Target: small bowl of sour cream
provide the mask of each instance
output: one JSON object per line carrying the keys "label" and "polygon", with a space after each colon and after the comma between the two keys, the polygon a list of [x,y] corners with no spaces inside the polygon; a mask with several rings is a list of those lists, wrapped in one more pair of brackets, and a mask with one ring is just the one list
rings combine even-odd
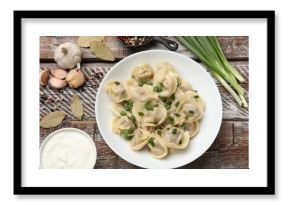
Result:
{"label": "small bowl of sour cream", "polygon": [[96,162],[97,156],[97,152],[95,144],[91,137],[83,131],[75,128],[62,128],[50,134],[43,142],[40,147],[40,168],[43,169],[90,169],[94,168]]}

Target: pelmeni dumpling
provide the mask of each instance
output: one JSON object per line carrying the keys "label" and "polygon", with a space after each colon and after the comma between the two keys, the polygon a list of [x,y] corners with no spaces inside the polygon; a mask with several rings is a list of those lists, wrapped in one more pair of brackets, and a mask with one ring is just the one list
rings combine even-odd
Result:
{"label": "pelmeni dumpling", "polygon": [[167,71],[165,78],[164,76],[163,82],[162,80],[159,84],[159,87],[161,84],[162,90],[159,94],[160,97],[169,97],[176,91],[177,85],[177,78],[170,70],[168,73]]}
{"label": "pelmeni dumpling", "polygon": [[191,91],[186,91],[185,93],[188,98],[193,99],[196,101],[196,102],[203,110],[204,111],[206,107],[204,100],[202,98],[196,91],[190,90]]}
{"label": "pelmeni dumpling", "polygon": [[[166,61],[165,61],[158,63],[156,66],[156,71],[163,70],[167,72],[167,71],[171,71],[175,73],[176,73],[176,69],[173,65]],[[155,75],[157,74],[156,72]]]}
{"label": "pelmeni dumpling", "polygon": [[133,89],[138,86],[138,82],[134,79],[130,79],[126,81],[125,80],[124,86],[130,98],[132,98],[133,93]]}
{"label": "pelmeni dumpling", "polygon": [[170,108],[169,112],[171,113],[175,113],[177,108],[179,107],[180,103],[186,99],[186,95],[185,94],[181,89],[177,88],[175,94],[174,93],[175,97]]}
{"label": "pelmeni dumpling", "polygon": [[134,67],[131,73],[132,77],[133,78],[137,80],[137,81],[148,80],[152,79],[153,75],[153,68],[147,63],[144,64],[140,66],[136,66],[135,69]]}
{"label": "pelmeni dumpling", "polygon": [[164,79],[168,72],[170,72],[175,73],[176,71],[175,67],[169,63],[167,62],[163,62],[158,64],[157,64],[155,72],[153,79],[153,83],[156,84],[163,83],[161,82],[165,80]]}
{"label": "pelmeni dumpling", "polygon": [[114,102],[119,103],[121,102],[129,99],[129,97],[125,88],[123,84],[117,81],[110,81],[106,86],[106,90],[110,97]]}
{"label": "pelmeni dumpling", "polygon": [[151,133],[144,129],[141,129],[139,128],[135,130],[133,138],[131,139],[130,146],[132,150],[139,150],[143,148],[147,143],[148,138],[152,137],[151,136]]}
{"label": "pelmeni dumpling", "polygon": [[165,107],[160,105],[162,105],[162,101],[158,99],[154,99],[147,101],[144,103],[136,101],[133,106],[132,110],[132,114],[137,117],[136,118],[138,126],[142,127],[142,128],[158,126],[164,122],[167,116],[167,111]]}
{"label": "pelmeni dumpling", "polygon": [[192,90],[192,87],[190,83],[184,80],[182,80],[181,79],[179,88],[183,91],[186,92],[184,91],[188,91]]}
{"label": "pelmeni dumpling", "polygon": [[188,132],[186,131],[185,133],[182,129],[175,127],[174,127],[170,129],[165,131],[164,135],[163,133],[164,141],[165,143],[168,148],[181,149],[183,149],[187,147],[189,143],[190,136]]}
{"label": "pelmeni dumpling", "polygon": [[158,99],[158,94],[153,91],[153,87],[149,85],[145,84],[141,86],[139,86],[137,81],[135,79],[131,79],[125,82],[125,87],[131,99],[141,102],[144,102],[149,99]]}
{"label": "pelmeni dumpling", "polygon": [[134,128],[134,124],[133,123],[127,116],[124,116],[120,117],[114,117],[112,121],[112,130],[116,133],[120,133],[122,129],[123,130],[127,130],[132,129]]}
{"label": "pelmeni dumpling", "polygon": [[191,138],[192,138],[198,133],[200,125],[199,127],[199,121],[195,121],[193,122],[186,122],[180,126],[181,130],[182,128],[183,130],[188,132]]}
{"label": "pelmeni dumpling", "polygon": [[166,108],[162,107],[154,107],[153,110],[144,111],[144,115],[145,116],[141,117],[142,127],[152,127],[157,126],[163,123],[165,120],[167,116],[167,112]]}
{"label": "pelmeni dumpling", "polygon": [[150,99],[158,99],[158,95],[154,92],[153,93],[153,89],[152,86],[148,85],[143,85],[142,87],[138,86],[134,87],[132,90],[132,98],[135,100],[142,102],[144,102]]}
{"label": "pelmeni dumpling", "polygon": [[203,110],[197,103],[194,99],[187,99],[182,102],[181,102],[176,111],[178,113],[187,115],[186,116],[186,121],[195,121],[200,119],[203,115]]}
{"label": "pelmeni dumpling", "polygon": [[185,99],[186,95],[185,94],[181,89],[177,88],[175,94],[175,102],[179,101],[183,101],[181,100]]}
{"label": "pelmeni dumpling", "polygon": [[155,87],[157,86],[160,88],[159,93],[158,93],[160,97],[169,97],[175,92],[177,87],[177,83],[179,79],[179,75],[175,72],[175,68],[170,64],[166,62],[163,62],[163,63],[156,65],[158,66],[155,72],[153,80],[153,83]]}
{"label": "pelmeni dumpling", "polygon": [[168,150],[167,147],[164,142],[160,136],[153,135],[152,137],[147,140],[147,144],[149,148],[149,152],[156,158],[159,159],[163,158],[168,154]]}

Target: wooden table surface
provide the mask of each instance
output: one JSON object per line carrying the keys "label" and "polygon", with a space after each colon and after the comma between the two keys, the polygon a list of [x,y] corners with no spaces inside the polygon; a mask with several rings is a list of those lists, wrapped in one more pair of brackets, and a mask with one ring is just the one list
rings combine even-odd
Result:
{"label": "wooden table surface", "polygon": [[[52,111],[57,110],[61,110],[66,113],[66,117],[63,123],[56,128],[46,129],[40,128],[40,143],[52,132],[63,127],[73,127],[81,129],[90,135],[96,144],[98,156],[95,167],[104,169],[109,168],[140,168],[129,163],[121,158],[112,151],[104,141],[98,129],[95,118],[94,105],[95,99],[99,84],[106,73],[116,62],[133,53],[150,49],[165,49],[161,44],[155,43],[135,50],[123,48],[118,40],[114,37],[106,37],[104,41],[112,50],[116,59],[114,62],[108,62],[98,59],[86,48],[82,48],[83,57],[81,67],[85,74],[86,80],[84,86],[76,90],[68,87],[58,91],[52,89],[47,86],[40,88],[40,118]],[[210,148],[199,158],[193,162],[180,168],[210,169],[211,168],[249,168],[248,161],[248,109],[239,107],[233,99],[225,90],[220,83],[216,81],[218,87],[223,101],[223,119],[220,131],[216,139]],[[241,85],[248,91],[248,42],[248,37],[220,37],[218,38],[224,52],[230,63],[236,67],[247,81]],[[40,39],[40,69],[57,67],[53,59],[53,53],[55,48],[61,43],[69,41],[73,42],[77,42],[78,37],[74,36],[49,36],[51,37],[42,36]],[[78,121],[71,115],[70,108],[71,97],[76,92],[81,98],[83,102],[85,110],[84,116],[82,121]],[[180,44],[177,52],[195,59],[197,58]],[[167,38],[175,40],[174,36]]]}

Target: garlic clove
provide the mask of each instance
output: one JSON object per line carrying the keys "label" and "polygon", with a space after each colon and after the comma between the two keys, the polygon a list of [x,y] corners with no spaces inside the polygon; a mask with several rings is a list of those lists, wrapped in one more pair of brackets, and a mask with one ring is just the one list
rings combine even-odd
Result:
{"label": "garlic clove", "polygon": [[40,85],[45,86],[43,85],[47,85],[50,73],[50,70],[48,69],[44,69],[46,70],[42,70],[40,73],[40,78],[39,82],[40,80]]}
{"label": "garlic clove", "polygon": [[76,44],[71,42],[65,42],[67,43],[60,44],[55,50],[54,55],[54,59],[59,66],[64,68],[67,69],[71,69],[75,67],[76,67],[77,64],[81,62],[81,51],[80,47]]}
{"label": "garlic clove", "polygon": [[68,83],[71,88],[77,88],[83,85],[85,81],[85,77],[83,72],[79,69],[74,69],[70,70],[66,78],[66,82]]}
{"label": "garlic clove", "polygon": [[71,69],[66,77],[66,81],[68,82],[72,80],[74,76],[74,75],[77,71],[77,69],[72,69],[72,71]]}
{"label": "garlic clove", "polygon": [[65,79],[68,73],[68,72],[62,69],[56,68],[54,68],[50,70],[51,73],[54,77],[62,80]]}
{"label": "garlic clove", "polygon": [[62,80],[55,77],[50,77],[49,81],[49,85],[53,88],[58,89],[64,88],[67,84],[65,80]]}

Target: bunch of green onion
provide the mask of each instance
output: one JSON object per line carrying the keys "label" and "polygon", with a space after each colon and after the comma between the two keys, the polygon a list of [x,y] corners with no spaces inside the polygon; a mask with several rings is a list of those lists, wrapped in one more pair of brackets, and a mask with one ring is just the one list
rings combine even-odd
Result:
{"label": "bunch of green onion", "polygon": [[180,42],[197,56],[209,69],[212,74],[224,87],[233,97],[240,106],[249,107],[245,98],[245,90],[241,85],[240,87],[239,83],[245,82],[244,78],[241,75],[227,60],[222,50],[216,37],[214,36],[178,36],[177,38]]}

